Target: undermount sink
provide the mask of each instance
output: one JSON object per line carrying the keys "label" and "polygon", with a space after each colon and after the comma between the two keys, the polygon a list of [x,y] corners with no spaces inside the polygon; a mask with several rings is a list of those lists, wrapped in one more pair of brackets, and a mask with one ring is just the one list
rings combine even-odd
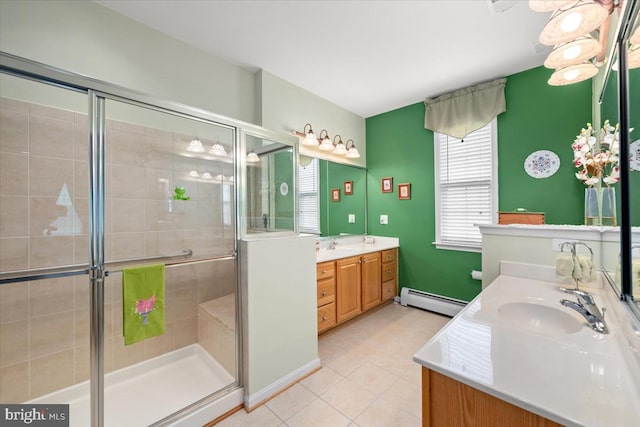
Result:
{"label": "undermount sink", "polygon": [[516,302],[502,304],[499,308],[498,311],[502,319],[517,327],[540,333],[552,333],[556,334],[560,332],[567,334],[576,333],[585,327],[583,323],[570,314],[561,309],[534,303]]}

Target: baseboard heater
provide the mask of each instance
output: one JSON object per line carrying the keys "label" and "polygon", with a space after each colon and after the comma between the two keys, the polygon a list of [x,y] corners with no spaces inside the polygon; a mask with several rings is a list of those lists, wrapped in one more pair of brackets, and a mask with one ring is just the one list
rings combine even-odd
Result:
{"label": "baseboard heater", "polygon": [[401,291],[400,302],[402,306],[411,306],[423,309],[453,317],[466,306],[467,302],[451,298],[433,294],[418,290],[403,287]]}

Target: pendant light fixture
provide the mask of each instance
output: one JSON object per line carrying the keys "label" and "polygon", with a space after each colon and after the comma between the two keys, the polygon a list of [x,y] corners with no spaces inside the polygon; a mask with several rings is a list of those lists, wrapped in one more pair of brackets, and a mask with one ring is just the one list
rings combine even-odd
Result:
{"label": "pendant light fixture", "polygon": [[571,84],[586,80],[592,77],[598,73],[598,69],[590,62],[585,62],[576,64],[556,70],[551,76],[548,81],[548,84],[554,86],[559,86]]}
{"label": "pendant light fixture", "polygon": [[597,55],[601,48],[599,42],[590,35],[586,34],[572,41],[556,46],[544,62],[545,67],[554,69],[568,66],[573,64],[582,62],[590,59]]}
{"label": "pendant light fixture", "polygon": [[539,40],[542,44],[549,45],[555,45],[564,43],[591,32],[597,28],[605,21],[609,14],[608,10],[599,3],[594,0],[580,0],[572,5],[566,6],[555,11],[551,16],[540,35]]}

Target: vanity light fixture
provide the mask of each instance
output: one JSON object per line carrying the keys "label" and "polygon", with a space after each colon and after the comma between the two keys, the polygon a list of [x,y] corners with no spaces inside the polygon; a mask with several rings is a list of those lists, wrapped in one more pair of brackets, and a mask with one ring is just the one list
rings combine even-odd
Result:
{"label": "vanity light fixture", "polygon": [[595,0],[579,0],[575,4],[556,10],[551,16],[540,35],[539,40],[542,44],[549,45],[555,45],[564,43],[586,34],[598,28],[605,21],[609,14],[608,9]]}
{"label": "vanity light fixture", "polygon": [[205,149],[202,143],[198,138],[194,138],[189,144],[188,148],[187,146],[187,151],[195,153],[202,153],[206,150]]}
{"label": "vanity light fixture", "polygon": [[246,161],[250,163],[255,163],[260,162],[260,158],[259,157],[255,152],[256,151],[251,150],[247,155],[246,157]]}
{"label": "vanity light fixture", "polygon": [[[347,153],[345,157],[350,158],[357,158],[361,157],[357,149],[353,140],[349,139],[346,143],[345,146],[347,149]],[[351,145],[348,144],[351,143]]]}
{"label": "vanity light fixture", "polygon": [[[320,133],[320,138],[321,142],[318,148],[323,151],[332,151],[334,148],[334,146],[330,139],[326,130],[327,129],[323,129]],[[324,137],[322,136],[323,134],[324,132]]]}
{"label": "vanity light fixture", "polygon": [[[345,155],[347,152],[345,145],[341,139],[341,135],[336,135],[334,138],[334,145],[335,147],[333,151],[333,154],[341,155]],[[339,142],[335,143],[335,138],[337,137]]]}
{"label": "vanity light fixture", "polygon": [[[303,128],[304,138],[302,142],[303,145],[312,146],[318,146],[318,141],[316,136],[313,131],[311,124],[307,123]],[[309,129],[307,132],[307,125]]]}
{"label": "vanity light fixture", "polygon": [[556,70],[551,76],[548,81],[548,84],[554,86],[559,86],[571,84],[586,80],[592,77],[598,73],[597,67],[590,62],[585,62],[576,64]]}
{"label": "vanity light fixture", "polygon": [[212,147],[209,152],[209,154],[220,157],[226,157],[227,153],[223,145],[218,142],[216,142]]}
{"label": "vanity light fixture", "polygon": [[189,172],[188,176],[190,177],[197,178],[199,175],[197,171],[195,170],[193,170]]}
{"label": "vanity light fixture", "polygon": [[600,43],[590,35],[586,34],[572,41],[563,44],[557,45],[544,62],[544,66],[548,68],[561,68],[585,61],[592,58],[598,54],[601,48]]}

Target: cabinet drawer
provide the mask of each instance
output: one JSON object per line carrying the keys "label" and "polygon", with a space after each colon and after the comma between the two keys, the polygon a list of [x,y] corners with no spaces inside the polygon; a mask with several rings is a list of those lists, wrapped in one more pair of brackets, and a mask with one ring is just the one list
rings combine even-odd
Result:
{"label": "cabinet drawer", "polygon": [[336,323],[336,315],[335,304],[336,303],[332,302],[317,309],[318,317],[318,331],[319,333],[335,325]]}
{"label": "cabinet drawer", "polygon": [[394,280],[390,280],[382,283],[381,298],[382,302],[392,299],[397,295],[397,288],[396,281]]}
{"label": "cabinet drawer", "polygon": [[391,264],[382,264],[382,282],[385,282],[390,280],[394,280],[396,277],[396,272],[397,267],[395,263]]}
{"label": "cabinet drawer", "polygon": [[317,303],[318,307],[322,306],[328,303],[335,301],[335,278],[330,278],[328,279],[322,279],[317,282]]}
{"label": "cabinet drawer", "polygon": [[335,264],[332,260],[332,262],[328,262],[322,263],[317,264],[317,279],[319,280],[334,277],[335,273]]}
{"label": "cabinet drawer", "polygon": [[396,249],[389,249],[391,250],[386,250],[381,252],[382,254],[382,263],[387,263],[394,262],[396,259]]}

